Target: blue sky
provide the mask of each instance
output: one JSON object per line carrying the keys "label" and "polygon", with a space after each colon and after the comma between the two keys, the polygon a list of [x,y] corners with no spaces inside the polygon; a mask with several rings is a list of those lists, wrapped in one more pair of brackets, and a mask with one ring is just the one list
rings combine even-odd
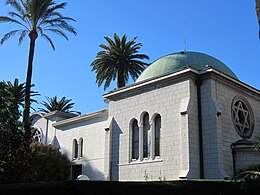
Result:
{"label": "blue sky", "polygon": [[[100,50],[99,44],[106,43],[104,36],[112,37],[114,32],[121,36],[126,33],[129,40],[137,35],[137,41],[144,45],[139,51],[146,54],[151,58],[145,62],[150,63],[163,56],[184,49],[184,41],[186,33],[186,47],[188,51],[198,51],[214,56],[226,64],[233,70],[240,80],[260,90],[260,43],[258,37],[258,27],[255,9],[255,0],[220,0],[216,1],[202,0],[187,0],[183,1],[169,0],[152,0],[146,1],[134,0],[128,1],[108,0],[68,0],[60,1],[56,3],[67,1],[68,5],[62,13],[75,19],[76,23],[70,23],[77,29],[78,35],[69,35],[69,41],[55,35],[50,35],[55,44],[56,51],[52,50],[49,43],[39,37],[36,44],[32,81],[35,85],[34,89],[42,95],[37,98],[40,103],[47,96],[52,97],[56,95],[60,98],[64,96],[71,99],[75,103],[74,110],[80,111],[84,114],[108,107],[104,102],[102,95],[115,87],[115,82],[111,83],[111,87],[104,92],[103,86],[99,88],[95,81],[95,73],[91,71],[90,65]],[[17,37],[13,37],[0,47],[0,81],[12,81],[17,77],[21,83],[25,81],[26,75],[29,38],[25,39],[22,45],[18,46]],[[17,26],[1,23],[0,28],[0,37],[11,30],[15,29]],[[5,0],[0,0],[0,15],[6,15],[10,8],[5,5]],[[37,109],[42,105],[33,105]]]}

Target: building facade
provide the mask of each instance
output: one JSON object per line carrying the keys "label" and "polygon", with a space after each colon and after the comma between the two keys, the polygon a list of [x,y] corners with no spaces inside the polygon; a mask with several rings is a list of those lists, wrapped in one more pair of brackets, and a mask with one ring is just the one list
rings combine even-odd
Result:
{"label": "building facade", "polygon": [[74,179],[82,173],[92,180],[135,181],[193,179],[203,178],[210,179],[231,179],[239,169],[247,165],[260,163],[260,152],[253,150],[254,145],[260,136],[260,91],[240,81],[232,71],[224,63],[213,57],[202,53],[185,51],[167,55],[157,60],[147,67],[134,84],[115,90],[103,95],[109,108],[81,116],[77,116],[68,113],[54,112],[43,115],[39,113],[32,114],[32,125],[40,142],[47,144],[52,144],[71,159],[72,169],[72,178]]}

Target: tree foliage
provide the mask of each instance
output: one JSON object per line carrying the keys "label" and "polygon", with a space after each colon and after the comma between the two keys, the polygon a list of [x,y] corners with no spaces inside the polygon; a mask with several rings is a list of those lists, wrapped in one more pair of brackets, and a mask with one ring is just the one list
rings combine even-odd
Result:
{"label": "tree foliage", "polygon": [[0,182],[2,183],[19,182],[24,180],[28,177],[27,170],[29,170],[29,165],[30,157],[28,145],[26,143],[24,137],[23,125],[20,120],[21,112],[19,108],[19,104],[21,106],[22,99],[24,98],[24,84],[18,84],[18,80],[16,78],[14,84],[11,84],[11,82],[0,82]]}
{"label": "tree foliage", "polygon": [[257,165],[250,165],[244,168],[239,171],[235,178],[235,180],[240,180],[252,182],[260,182],[260,164],[255,164]]}
{"label": "tree foliage", "polygon": [[0,16],[0,23],[12,23],[16,25],[22,27],[13,30],[5,34],[0,41],[0,45],[2,44],[14,35],[19,34],[18,39],[18,44],[21,44],[24,39],[26,35],[32,33],[40,34],[41,37],[48,41],[53,49],[55,50],[55,46],[54,46],[53,42],[47,33],[53,33],[62,37],[68,40],[67,36],[63,30],[65,30],[76,35],[77,34],[74,28],[68,24],[69,21],[76,21],[72,18],[63,16],[58,10],[64,9],[68,3],[62,2],[64,3],[57,4],[52,0],[6,0],[6,5],[11,7],[16,11],[10,11],[7,16]]}
{"label": "tree foliage", "polygon": [[62,97],[59,101],[57,97],[58,96],[55,96],[51,98],[50,97],[46,97],[47,101],[43,101],[41,104],[46,108],[43,108],[39,109],[39,111],[45,113],[49,113],[53,111],[58,111],[70,113],[75,113],[80,114],[80,112],[75,111],[71,111],[71,107],[72,109],[75,103],[71,102],[73,100],[71,99],[67,99],[66,97]]}
{"label": "tree foliage", "polygon": [[[28,145],[22,123],[20,120],[22,115],[22,109],[25,93],[25,83],[19,84],[18,79],[15,79],[14,83],[9,82],[0,82],[0,183],[15,183],[20,182],[43,181],[66,180],[69,174],[69,160],[59,153],[59,151],[50,146],[46,146],[39,144]],[[32,91],[32,96],[39,94]]]}
{"label": "tree foliage", "polygon": [[55,148],[51,145],[45,145],[37,143],[33,143],[31,146],[32,152],[31,173],[31,181],[35,182],[36,181],[57,181],[66,180],[69,178],[70,174],[70,162],[65,155],[63,155]]}
{"label": "tree foliage", "polygon": [[26,35],[29,35],[30,41],[27,72],[26,80],[25,97],[25,101],[23,113],[23,121],[25,132],[25,136],[29,145],[31,129],[30,124],[30,99],[31,85],[33,64],[35,45],[36,40],[39,35],[50,43],[50,44],[54,51],[55,49],[53,42],[47,33],[53,33],[57,35],[61,36],[67,40],[68,38],[64,31],[67,31],[75,35],[77,34],[74,28],[67,22],[76,21],[72,18],[63,16],[59,11],[65,8],[67,4],[63,3],[58,4],[51,0],[6,0],[6,5],[10,6],[14,11],[10,11],[7,16],[0,16],[0,23],[10,23],[14,24],[19,27],[6,33],[0,41],[0,45],[7,41],[11,37],[19,33],[18,40],[19,45],[24,39]]}
{"label": "tree foliage", "polygon": [[108,44],[109,45],[101,44],[99,45],[103,50],[97,53],[96,59],[91,63],[92,69],[96,74],[96,81],[99,87],[104,83],[104,90],[109,87],[112,80],[116,80],[117,84],[117,88],[124,87],[129,79],[129,74],[134,81],[135,81],[145,68],[148,64],[140,60],[146,59],[150,59],[147,55],[143,54],[139,54],[139,50],[143,44],[139,43],[136,43],[137,36],[127,42],[127,37],[125,33],[121,40],[118,35],[114,32],[114,40],[107,36],[104,37]]}

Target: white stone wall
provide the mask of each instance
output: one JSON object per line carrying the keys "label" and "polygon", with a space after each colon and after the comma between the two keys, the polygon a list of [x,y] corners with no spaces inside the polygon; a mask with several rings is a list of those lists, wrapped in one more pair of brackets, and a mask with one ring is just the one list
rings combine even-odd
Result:
{"label": "white stone wall", "polygon": [[[60,145],[61,145],[61,151],[67,155],[70,160],[77,164],[82,164],[83,169],[81,173],[88,176],[92,180],[103,180],[107,178],[104,174],[105,138],[105,129],[107,125],[107,117],[104,118],[100,118],[88,121],[81,122],[74,125],[71,125],[57,129],[56,135]],[[83,157],[74,161],[72,155],[73,140],[75,139],[79,142],[80,138],[83,138]]]}
{"label": "white stone wall", "polygon": [[[125,92],[114,97],[110,97],[109,108],[109,115],[114,117],[112,149],[112,180],[130,181],[159,180],[170,180],[179,179],[180,176],[191,178],[198,178],[199,168],[198,156],[197,126],[197,120],[196,93],[192,95],[190,100],[190,90],[194,91],[194,82],[187,78],[183,80],[176,79],[163,83],[159,83],[142,87],[142,88],[131,91]],[[161,115],[161,154],[159,158],[154,159],[147,159],[140,161],[131,162],[130,155],[130,146],[129,123],[134,118],[138,120],[140,127],[141,116],[144,112],[148,112],[150,118],[157,113]],[[180,115],[180,111],[183,110],[181,105],[185,104],[185,100],[189,100],[187,105],[189,108],[187,114]],[[192,124],[188,128],[188,122]],[[193,151],[190,156],[190,151]]]}
{"label": "white stone wall", "polygon": [[257,164],[259,164],[260,162],[260,152],[258,151],[254,151],[252,147],[244,147],[246,146],[238,148],[235,151],[235,157],[234,157],[236,162],[235,167],[236,165],[236,173],[240,171],[239,170],[244,168],[250,165]]}
{"label": "white stone wall", "polygon": [[[242,139],[237,133],[233,124],[231,113],[231,109],[232,101],[235,96],[239,95],[247,99],[253,110],[255,121],[255,126],[253,136],[248,140],[255,141],[260,135],[260,101],[259,95],[252,90],[222,78],[214,76],[203,81],[202,89],[203,115],[202,119],[203,123],[203,139],[204,155],[205,177],[214,179],[233,178],[233,164],[232,153],[230,145]],[[221,115],[217,116],[218,111],[221,111]],[[254,161],[250,162],[254,164]]]}
{"label": "white stone wall", "polygon": [[[96,117],[85,118],[74,123],[68,123],[64,125],[54,125],[65,119],[53,116],[46,119],[35,115],[32,122],[33,126],[40,127],[43,133],[43,143],[48,144],[52,143],[64,153],[75,164],[83,164],[82,173],[87,175],[92,180],[106,180],[139,181],[189,179],[200,178],[200,152],[197,87],[195,74],[186,74],[182,78],[178,77],[170,78],[141,86],[119,91],[109,96],[109,112],[104,115],[95,115]],[[230,81],[214,73],[204,75],[201,87],[201,100],[204,171],[204,178],[211,179],[233,178],[233,157],[230,145],[242,139],[237,133],[233,124],[231,110],[231,105],[235,96],[240,95],[248,101],[253,111],[255,126],[253,136],[248,140],[255,141],[260,137],[260,96],[258,91],[243,84]],[[136,118],[141,131],[141,118],[146,111],[149,115],[150,125],[155,114],[160,114],[161,118],[160,157],[143,159],[132,161],[131,156],[131,145],[130,122]],[[259,153],[243,150],[235,157],[237,169],[249,164],[260,163]],[[73,139],[79,140],[83,138],[83,157],[76,160],[72,159]]]}
{"label": "white stone wall", "polygon": [[[90,180],[106,180],[107,176],[104,171],[105,169],[105,128],[107,128],[107,117],[103,117],[79,122],[75,124],[63,126],[58,128],[54,128],[51,124],[55,124],[52,119],[49,125],[49,136],[51,137],[47,139],[52,141],[55,136],[55,142],[53,143],[56,147],[60,149],[61,153],[65,154],[68,158],[74,164],[82,164],[82,174],[87,175]],[[83,157],[73,160],[72,154],[73,142],[74,138],[79,142],[80,138],[84,139],[83,140]],[[42,118],[34,122],[34,126],[42,127],[43,128],[47,120]]]}

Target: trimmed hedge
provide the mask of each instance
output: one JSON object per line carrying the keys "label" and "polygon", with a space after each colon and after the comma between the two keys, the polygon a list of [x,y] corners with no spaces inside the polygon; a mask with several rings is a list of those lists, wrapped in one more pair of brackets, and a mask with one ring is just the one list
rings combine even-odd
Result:
{"label": "trimmed hedge", "polygon": [[145,195],[149,194],[156,195],[167,195],[172,194],[177,195],[181,194],[204,195],[230,195],[247,194],[249,195],[260,194],[260,183],[247,183],[228,181],[223,181],[191,180],[187,181],[169,181],[147,182],[120,182],[98,181],[72,181],[56,182],[36,183],[14,184],[0,184],[0,195],[17,193],[24,194],[46,194],[65,195],[69,194],[90,195],[112,194],[117,195],[121,194],[126,195],[141,194]]}

